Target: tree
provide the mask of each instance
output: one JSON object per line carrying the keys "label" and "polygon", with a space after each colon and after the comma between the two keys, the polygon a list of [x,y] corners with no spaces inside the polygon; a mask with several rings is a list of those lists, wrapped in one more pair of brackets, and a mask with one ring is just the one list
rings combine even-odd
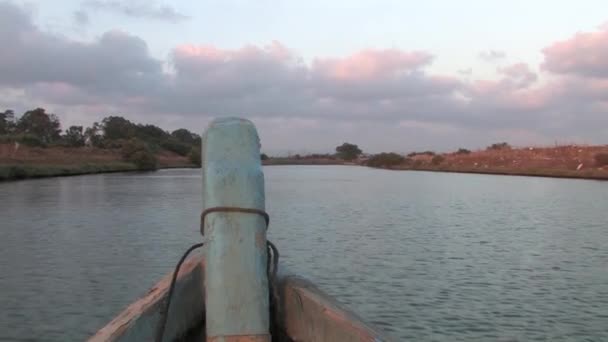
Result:
{"label": "tree", "polygon": [[175,130],[171,134],[171,136],[178,141],[182,143],[191,145],[194,144],[197,135],[184,128],[183,128]]}
{"label": "tree", "polygon": [[110,116],[102,119],[102,126],[104,138],[109,140],[120,139],[129,139],[135,136],[135,125],[131,122],[123,117],[115,116]]}
{"label": "tree", "polygon": [[12,131],[14,127],[14,111],[9,109],[10,110],[5,110],[4,112],[0,112],[0,134],[10,134]]}
{"label": "tree", "polygon": [[157,161],[156,157],[143,141],[133,138],[128,141],[123,145],[122,150],[122,156],[125,161],[130,162],[134,164],[141,170],[153,170],[157,168]]}
{"label": "tree", "polygon": [[261,153],[261,157],[260,155],[262,161],[265,161],[269,159],[268,155],[264,153]]}
{"label": "tree", "polygon": [[356,145],[344,142],[341,146],[336,147],[336,151],[338,155],[341,159],[348,160],[353,160],[357,158],[362,152],[362,150]]}
{"label": "tree", "polygon": [[17,130],[22,133],[32,134],[41,139],[45,143],[49,143],[58,140],[60,137],[60,122],[56,115],[46,113],[45,109],[40,108],[39,108],[25,112],[19,120],[17,124]]}
{"label": "tree", "polygon": [[101,125],[97,122],[96,122],[90,127],[86,128],[85,132],[84,133],[84,140],[86,145],[91,146],[100,147],[102,144],[103,138],[101,134],[102,130],[102,129]]}
{"label": "tree", "polygon": [[85,142],[85,137],[83,133],[83,126],[70,126],[65,132],[64,139],[68,146],[75,147],[79,147],[84,146]]}
{"label": "tree", "polygon": [[152,144],[159,145],[164,141],[170,138],[170,134],[165,131],[159,127],[154,125],[146,125],[138,124],[133,126],[134,133],[136,137],[144,141]]}

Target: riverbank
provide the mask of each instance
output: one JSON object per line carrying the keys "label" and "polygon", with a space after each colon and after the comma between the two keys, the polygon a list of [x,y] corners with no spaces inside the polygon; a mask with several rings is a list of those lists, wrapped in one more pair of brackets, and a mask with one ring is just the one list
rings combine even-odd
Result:
{"label": "riverbank", "polygon": [[509,148],[494,150],[467,151],[439,154],[428,153],[424,154],[411,155],[398,164],[382,167],[386,169],[401,170],[467,173],[545,177],[608,180],[608,165],[599,164],[595,157],[599,154],[608,154],[608,146],[584,146],[568,145],[566,146],[544,147]]}
{"label": "riverbank", "polygon": [[[120,149],[102,149],[91,147],[70,148],[66,147],[51,147],[47,148],[23,146],[16,146],[12,144],[0,144],[0,181],[5,181],[34,178],[53,177],[103,173],[136,171],[140,170],[135,164],[123,161]],[[156,152],[158,162],[158,168],[166,168],[195,167],[187,157],[181,156],[169,151],[163,150]]]}

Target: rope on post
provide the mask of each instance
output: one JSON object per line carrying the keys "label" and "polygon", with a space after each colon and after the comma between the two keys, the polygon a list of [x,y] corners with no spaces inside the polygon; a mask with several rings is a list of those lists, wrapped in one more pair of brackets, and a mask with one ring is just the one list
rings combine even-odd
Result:
{"label": "rope on post", "polygon": [[[274,283],[278,271],[279,253],[277,248],[272,242],[267,241],[268,256],[267,265],[267,272],[269,287],[270,308],[271,318],[271,332],[276,310],[278,307],[278,295]],[[162,342],[166,326],[171,301],[180,267],[191,252],[196,249],[202,247],[205,243],[197,243],[189,248],[180,259],[174,270],[167,297],[161,310],[155,340],[155,342]],[[212,207],[203,211],[201,215],[201,234],[203,234],[204,222],[206,215],[213,212],[237,212],[257,214],[263,216],[266,222],[266,228],[268,228],[270,220],[268,215],[265,211],[257,209],[232,207]]]}

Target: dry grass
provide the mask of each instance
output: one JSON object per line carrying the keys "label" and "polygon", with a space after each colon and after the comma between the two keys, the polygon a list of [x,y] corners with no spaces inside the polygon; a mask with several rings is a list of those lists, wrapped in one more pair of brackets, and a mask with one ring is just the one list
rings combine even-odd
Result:
{"label": "dry grass", "polygon": [[569,145],[553,147],[541,147],[495,150],[486,150],[474,151],[469,154],[448,153],[442,155],[446,158],[439,164],[432,164],[432,156],[419,155],[412,157],[414,164],[400,166],[400,169],[410,169],[436,171],[465,172],[541,176],[579,178],[608,179],[608,166],[598,167],[595,158],[598,153],[608,153],[608,146],[590,146]]}

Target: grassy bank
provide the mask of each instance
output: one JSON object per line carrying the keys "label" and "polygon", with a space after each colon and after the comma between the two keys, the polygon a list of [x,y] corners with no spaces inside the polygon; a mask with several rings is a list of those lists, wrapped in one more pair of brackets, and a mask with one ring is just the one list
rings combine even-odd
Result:
{"label": "grassy bank", "polygon": [[[124,161],[120,149],[104,149],[85,147],[76,148],[56,147],[49,147],[45,148],[24,146],[16,148],[14,144],[0,144],[0,181],[4,181],[35,178],[66,176],[116,172],[137,171],[138,167],[133,163]],[[158,168],[182,168],[195,167],[188,158],[165,150],[160,150],[155,155]]]}
{"label": "grassy bank", "polygon": [[36,178],[80,175],[89,174],[117,172],[132,171],[137,170],[136,166],[129,163],[113,162],[106,164],[88,164],[88,163],[77,165],[0,165],[0,181],[14,180]]}

